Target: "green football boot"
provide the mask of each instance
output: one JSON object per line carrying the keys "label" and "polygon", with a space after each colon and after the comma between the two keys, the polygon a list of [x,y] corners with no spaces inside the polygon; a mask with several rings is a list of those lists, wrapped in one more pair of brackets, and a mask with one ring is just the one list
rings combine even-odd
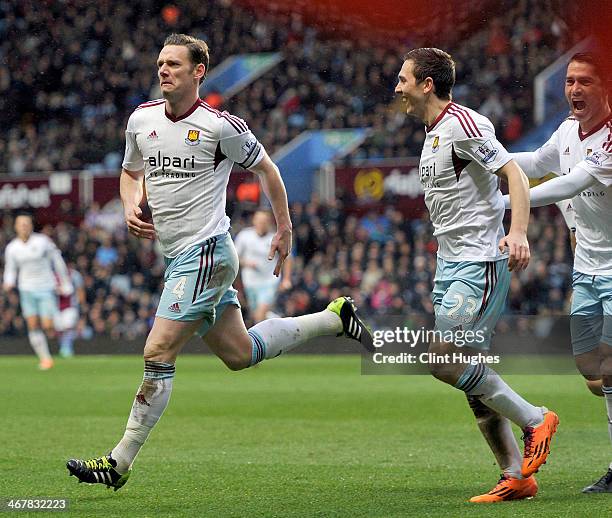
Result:
{"label": "green football boot", "polygon": [[109,455],[87,460],[71,459],[67,462],[66,466],[70,473],[70,476],[75,476],[79,479],[79,483],[86,482],[84,483],[94,484],[99,483],[104,484],[109,488],[114,488],[115,492],[126,483],[130,476],[131,470],[122,475],[115,470],[117,464],[115,460]]}
{"label": "green football boot", "polygon": [[327,309],[338,315],[342,322],[343,328],[343,332],[337,336],[343,335],[360,342],[365,349],[370,352],[374,352],[373,339],[371,332],[357,314],[357,309],[353,300],[349,297],[344,296],[334,299],[327,307]]}

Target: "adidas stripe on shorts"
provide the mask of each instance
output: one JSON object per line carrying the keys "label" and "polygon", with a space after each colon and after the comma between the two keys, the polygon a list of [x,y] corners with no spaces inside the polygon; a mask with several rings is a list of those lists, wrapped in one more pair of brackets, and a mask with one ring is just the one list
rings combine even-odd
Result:
{"label": "adidas stripe on shorts", "polygon": [[231,237],[228,232],[209,238],[188,248],[173,259],[166,258],[165,282],[156,315],[170,320],[191,321],[205,318],[204,322],[197,332],[202,337],[229,304],[240,307],[236,291],[232,286],[238,272],[239,262]]}

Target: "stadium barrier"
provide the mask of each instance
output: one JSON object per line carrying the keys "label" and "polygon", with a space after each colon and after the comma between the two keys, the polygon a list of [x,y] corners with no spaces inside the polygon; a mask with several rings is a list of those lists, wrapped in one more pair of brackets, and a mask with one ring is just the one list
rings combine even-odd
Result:
{"label": "stadium barrier", "polygon": [[308,202],[317,186],[314,180],[318,170],[331,161],[341,159],[350,153],[364,142],[370,131],[367,127],[346,129],[306,130],[276,152],[272,157],[273,161],[277,164],[282,173],[288,196],[289,202]]}
{"label": "stadium barrier", "polygon": [[[119,197],[119,171],[108,172],[103,175],[95,175],[88,171],[67,171],[63,172],[53,172],[47,175],[35,175],[17,178],[0,179],[0,210],[32,210],[38,224],[55,224],[62,221],[78,224],[82,218],[83,213],[95,202],[101,207]],[[228,196],[234,196],[240,184],[253,175],[245,171],[234,171],[230,176],[228,187]]]}
{"label": "stadium barrier", "polygon": [[206,80],[200,87],[200,93],[203,98],[212,93],[216,92],[222,95],[223,99],[227,100],[280,63],[284,58],[280,52],[273,53],[258,53],[237,55],[228,57],[219,65],[212,69]]}
{"label": "stadium barrier", "polygon": [[[535,316],[531,315],[504,315],[497,326],[490,350],[481,352],[485,355],[500,358],[494,363],[499,363],[507,372],[575,374],[571,345],[570,326],[585,322],[573,320],[568,316],[558,315]],[[377,317],[371,320],[374,337],[375,353],[386,357],[410,354],[420,355],[427,352],[428,334],[433,332],[433,316],[407,312],[404,316]],[[364,374],[424,374],[423,366],[399,362],[382,366],[373,359],[373,355],[364,351],[353,340],[321,337],[311,340],[294,351],[298,354],[362,354],[362,369]],[[88,340],[76,339],[75,350],[77,355],[102,354],[142,354],[145,337],[138,337],[133,340],[113,340],[108,336],[100,335]],[[3,337],[0,354],[32,354],[26,337]],[[187,354],[212,354],[200,338],[194,337],[185,345],[183,352]],[[467,339],[462,343],[455,336],[455,342],[462,347],[473,347],[478,350],[477,336],[470,338],[467,332],[461,334]],[[52,351],[56,348],[55,341],[50,341]],[[523,358],[521,363],[512,362],[517,358]]]}
{"label": "stadium barrier", "polygon": [[340,167],[328,166],[324,174],[334,179],[323,183],[327,185],[334,185],[333,192],[325,193],[324,199],[339,197],[344,201],[346,207],[358,212],[377,211],[383,211],[386,207],[391,206],[400,211],[408,218],[420,218],[425,210],[422,187],[420,182],[418,166],[419,160],[416,156],[394,163],[382,165],[367,165],[351,167]]}

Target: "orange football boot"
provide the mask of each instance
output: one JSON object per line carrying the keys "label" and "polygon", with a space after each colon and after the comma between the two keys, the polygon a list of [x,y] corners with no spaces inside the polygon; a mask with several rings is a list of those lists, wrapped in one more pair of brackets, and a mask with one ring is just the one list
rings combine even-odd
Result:
{"label": "orange football boot", "polygon": [[54,366],[54,362],[53,359],[48,358],[50,359],[44,359],[40,360],[39,365],[39,370],[41,370],[45,371],[50,369]]}
{"label": "orange football boot", "polygon": [[544,419],[541,425],[535,427],[527,427],[522,431],[524,432],[523,439],[525,444],[524,455],[521,473],[526,478],[537,472],[540,466],[545,463],[550,450],[550,444],[553,436],[557,429],[559,421],[558,415],[551,411],[547,411],[544,415]]}
{"label": "orange football boot", "polygon": [[534,476],[524,479],[519,479],[513,478],[503,473],[500,479],[496,486],[488,493],[472,497],[468,502],[477,503],[493,503],[505,501],[526,499],[534,497],[539,489]]}

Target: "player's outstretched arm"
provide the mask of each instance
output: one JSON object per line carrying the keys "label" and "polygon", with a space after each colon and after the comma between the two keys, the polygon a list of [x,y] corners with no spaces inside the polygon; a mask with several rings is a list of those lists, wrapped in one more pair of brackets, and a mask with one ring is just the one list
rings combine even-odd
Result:
{"label": "player's outstretched arm", "polygon": [[[576,166],[566,175],[554,178],[529,190],[530,200],[531,206],[538,207],[552,204],[564,200],[570,199],[597,183],[597,179],[592,176],[580,166]],[[504,195],[505,208],[511,208],[512,198],[512,193],[509,195]]]}
{"label": "player's outstretched arm", "polygon": [[538,207],[547,205],[572,198],[588,188],[596,184],[597,180],[581,167],[576,166],[566,175],[554,178],[534,188],[529,190],[531,206]]}
{"label": "player's outstretched arm", "polygon": [[537,179],[542,178],[551,172],[553,169],[547,169],[541,166],[537,158],[537,152],[523,152],[511,153],[511,156],[523,171],[528,178],[533,179]]}
{"label": "player's outstretched arm", "polygon": [[266,152],[263,158],[254,166],[249,169],[259,176],[263,189],[271,204],[274,216],[276,221],[277,231],[272,241],[268,259],[272,260],[277,252],[279,257],[274,272],[274,276],[279,276],[284,262],[290,252],[292,244],[292,226],[289,213],[286,190],[278,168],[272,161]]}
{"label": "player's outstretched arm", "polygon": [[524,172],[528,178],[534,179],[541,178],[552,172],[556,173],[560,172],[558,136],[558,131],[555,131],[548,141],[540,148],[531,152],[520,152],[511,154],[512,158]]}
{"label": "player's outstretched arm", "polygon": [[499,243],[499,248],[503,251],[507,246],[509,253],[509,259],[508,266],[510,271],[516,270],[519,271],[526,268],[529,262],[530,256],[529,245],[527,239],[527,229],[529,218],[530,207],[529,200],[529,186],[527,178],[519,166],[512,159],[497,171],[498,175],[506,179],[510,193],[512,213],[510,231]]}
{"label": "player's outstretched arm", "polygon": [[155,238],[155,230],[153,224],[145,222],[142,218],[142,211],[139,205],[143,199],[144,195],[143,180],[144,174],[144,170],[136,171],[129,171],[123,168],[120,178],[120,194],[123,205],[125,221],[129,232],[137,237],[151,240]]}

